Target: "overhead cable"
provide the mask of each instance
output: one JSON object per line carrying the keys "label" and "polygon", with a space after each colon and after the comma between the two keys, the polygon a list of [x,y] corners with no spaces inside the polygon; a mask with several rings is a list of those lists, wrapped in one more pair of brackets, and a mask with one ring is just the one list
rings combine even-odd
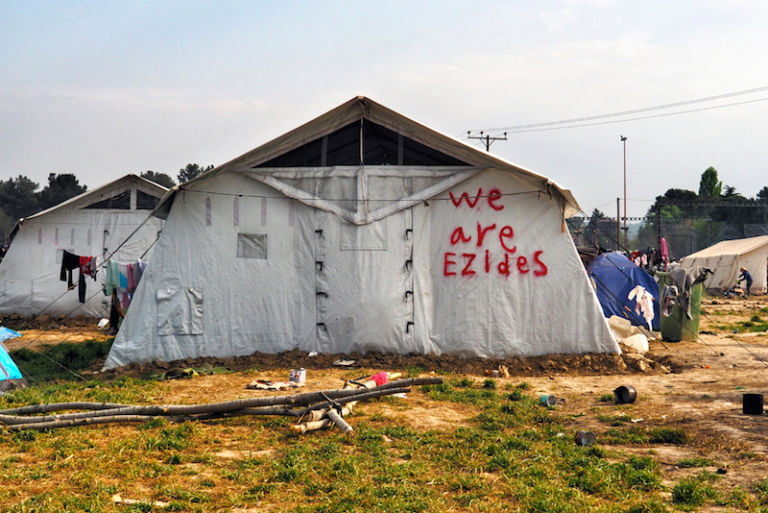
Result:
{"label": "overhead cable", "polygon": [[[486,132],[491,131],[506,131],[514,133],[521,131],[529,131],[528,129],[544,127],[550,127],[556,125],[569,124],[606,118],[623,116],[656,110],[660,110],[717,100],[764,91],[768,89],[768,85],[750,89],[717,95],[687,100],[666,104],[648,107],[595,115],[567,119],[563,120],[510,126],[485,129],[482,130]],[[708,108],[713,108],[737,105],[751,102],[738,102],[740,103],[727,104]],[[643,119],[645,118],[633,118],[626,120]],[[682,111],[678,113],[694,112],[692,111]],[[766,99],[764,99],[752,101],[761,101]],[[588,125],[577,125],[580,126],[590,126]]]}

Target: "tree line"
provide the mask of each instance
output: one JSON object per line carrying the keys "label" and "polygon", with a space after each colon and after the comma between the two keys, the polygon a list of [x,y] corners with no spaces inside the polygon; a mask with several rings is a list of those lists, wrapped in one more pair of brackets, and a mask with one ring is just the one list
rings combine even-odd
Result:
{"label": "tree line", "polygon": [[[38,183],[26,176],[20,175],[0,182],[0,242],[6,242],[13,228],[18,220],[52,207],[87,191],[87,185],[81,185],[76,175],[72,173],[50,173],[48,177],[48,184],[41,189]],[[176,176],[178,183],[184,183],[213,168],[212,164],[204,167],[194,163],[190,163],[180,169]],[[140,176],[168,188],[175,186],[176,182],[172,177],[165,173],[148,170],[139,174]]]}
{"label": "tree line", "polygon": [[[677,233],[686,232],[688,238],[696,241],[695,250],[701,249],[721,240],[739,238],[754,235],[747,230],[748,225],[764,225],[768,229],[768,186],[764,186],[752,197],[747,197],[737,192],[735,187],[723,184],[715,167],[709,167],[702,173],[699,184],[698,193],[688,189],[670,188],[663,195],[657,196],[645,215],[636,234],[625,242],[626,249],[640,249],[648,247],[657,247],[659,234],[669,238],[670,227],[674,226]],[[616,221],[598,209],[594,209],[589,218],[576,218],[569,222],[572,231],[583,235],[588,244],[595,244],[606,249],[617,248]]]}

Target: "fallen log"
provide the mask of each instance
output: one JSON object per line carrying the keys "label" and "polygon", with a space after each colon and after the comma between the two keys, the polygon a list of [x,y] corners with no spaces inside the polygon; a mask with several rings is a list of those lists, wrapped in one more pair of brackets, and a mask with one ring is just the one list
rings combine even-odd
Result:
{"label": "fallen log", "polygon": [[[290,429],[296,433],[302,434],[307,432],[326,428],[335,424],[330,418],[322,418],[326,416],[326,411],[316,410],[312,412],[313,416],[305,422],[298,424],[291,425]],[[346,407],[342,408],[341,416],[348,416],[353,410],[348,406]]]}
{"label": "fallen log", "polygon": [[75,410],[96,410],[111,409],[127,407],[129,405],[114,403],[78,402],[62,402],[64,403],[35,404],[22,407],[0,410],[0,414],[11,415],[45,413],[54,411]]}
{"label": "fallen log", "polygon": [[21,424],[12,425],[8,427],[8,431],[16,431],[29,430],[42,431],[57,428],[70,427],[99,424],[114,423],[132,423],[145,422],[154,418],[150,416],[134,415],[119,415],[121,416],[103,417],[96,417],[37,423]]}
{"label": "fallen log", "polygon": [[[374,388],[351,388],[306,393],[286,396],[254,398],[207,404],[187,405],[128,405],[109,403],[74,402],[30,405],[24,407],[4,410],[0,417],[0,423],[7,424],[9,430],[16,431],[27,429],[42,430],[65,427],[112,423],[142,422],[155,418],[164,418],[177,422],[188,420],[204,420],[249,415],[281,415],[303,418],[309,415],[312,422],[324,422],[328,420],[335,423],[346,432],[351,432],[352,428],[332,406],[339,408],[344,404],[350,404],[345,408],[348,412],[356,402],[386,395],[410,392],[409,386],[441,383],[443,378],[414,378],[390,382]],[[70,410],[85,409],[90,411],[52,415],[26,416],[22,414]],[[292,406],[305,406],[300,409]],[[21,415],[12,415],[8,413],[17,413]]]}
{"label": "fallen log", "polygon": [[342,417],[339,412],[332,408],[326,411],[326,416],[335,424],[346,434],[352,433],[353,429]]}

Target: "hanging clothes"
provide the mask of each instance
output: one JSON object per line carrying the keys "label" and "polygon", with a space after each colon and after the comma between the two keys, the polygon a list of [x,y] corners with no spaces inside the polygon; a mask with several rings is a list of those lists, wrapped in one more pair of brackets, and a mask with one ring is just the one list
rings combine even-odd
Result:
{"label": "hanging clothes", "polygon": [[145,264],[140,260],[142,259],[138,259],[135,265],[134,278],[137,287],[143,275],[144,266]]}
{"label": "hanging clothes", "polygon": [[128,287],[126,264],[118,264],[119,274],[119,283],[121,289],[127,289]]}
{"label": "hanging clothes", "polygon": [[80,273],[86,275],[90,276],[96,281],[96,275],[98,268],[97,261],[97,257],[87,256],[79,256],[79,265]]}
{"label": "hanging clothes", "polygon": [[136,287],[134,276],[134,271],[136,264],[130,263],[126,265],[127,288],[129,292],[133,292]]}
{"label": "hanging clothes", "polygon": [[110,259],[107,263],[106,269],[105,290],[105,295],[112,296],[113,292],[120,288],[119,266],[118,262]]}
{"label": "hanging clothes", "polygon": [[701,282],[705,281],[709,274],[713,274],[713,271],[705,267],[700,266],[689,269],[677,268],[669,272],[669,276],[672,281],[677,287],[678,293],[677,302],[685,313],[688,319],[692,319],[691,309],[690,304],[693,286]]}
{"label": "hanging clothes", "polygon": [[662,313],[665,317],[669,317],[671,314],[672,308],[677,301],[679,296],[679,292],[677,286],[673,285],[664,285],[661,296],[662,306]]}
{"label": "hanging clothes", "polygon": [[661,236],[659,244],[659,253],[661,258],[664,271],[667,271],[668,267],[669,256],[667,243],[665,238]]}
{"label": "hanging clothes", "polygon": [[60,281],[67,281],[67,286],[72,288],[73,284],[72,271],[80,267],[80,257],[65,250],[63,252],[60,273]]}
{"label": "hanging clothes", "polygon": [[651,293],[646,290],[643,286],[638,285],[630,291],[628,298],[630,300],[634,298],[636,301],[635,314],[641,314],[647,323],[650,330],[652,330],[652,321],[655,315],[654,312],[653,297]]}

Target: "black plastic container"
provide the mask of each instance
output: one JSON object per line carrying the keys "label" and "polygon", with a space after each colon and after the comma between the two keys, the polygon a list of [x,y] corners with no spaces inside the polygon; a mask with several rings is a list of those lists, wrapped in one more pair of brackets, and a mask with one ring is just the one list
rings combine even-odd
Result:
{"label": "black plastic container", "polygon": [[614,395],[616,404],[627,404],[632,403],[636,400],[637,396],[636,390],[630,385],[616,387],[614,391]]}
{"label": "black plastic container", "polygon": [[755,393],[744,393],[743,396],[743,414],[754,415],[759,415],[763,414],[763,394]]}

